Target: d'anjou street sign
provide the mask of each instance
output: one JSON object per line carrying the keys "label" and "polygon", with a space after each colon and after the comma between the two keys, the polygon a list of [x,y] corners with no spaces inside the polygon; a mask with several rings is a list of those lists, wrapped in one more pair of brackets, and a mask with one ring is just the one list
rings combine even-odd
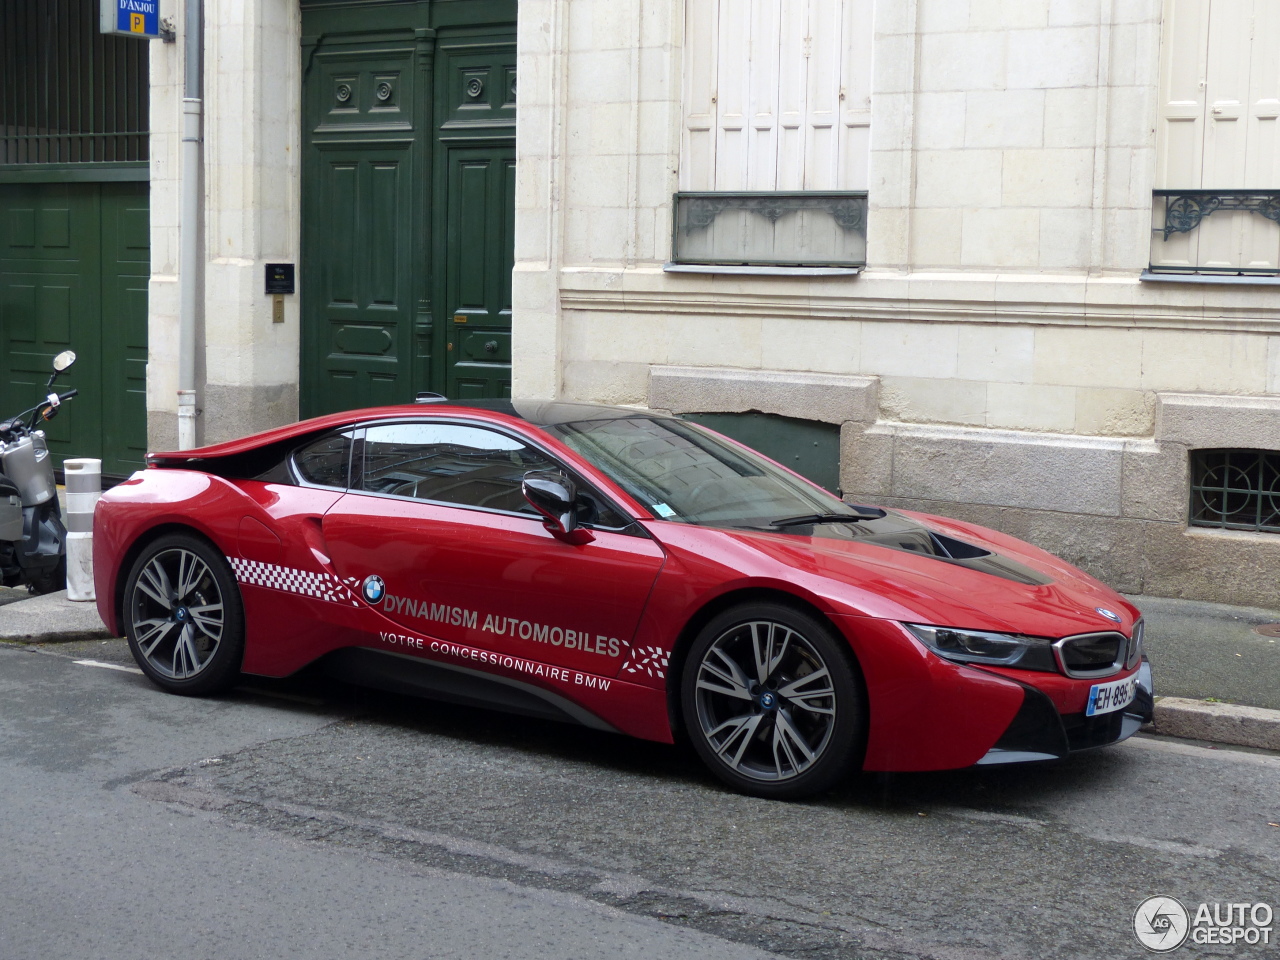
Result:
{"label": "d'anjou street sign", "polygon": [[111,34],[142,39],[172,39],[174,34],[161,23],[159,11],[159,0],[100,0],[100,33]]}

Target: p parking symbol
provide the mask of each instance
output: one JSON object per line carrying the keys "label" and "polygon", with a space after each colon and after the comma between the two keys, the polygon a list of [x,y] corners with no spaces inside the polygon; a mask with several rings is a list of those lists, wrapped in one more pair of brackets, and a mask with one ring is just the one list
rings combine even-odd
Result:
{"label": "p parking symbol", "polygon": [[130,32],[137,33],[145,33],[146,29],[145,24],[145,16],[141,13],[130,13]]}

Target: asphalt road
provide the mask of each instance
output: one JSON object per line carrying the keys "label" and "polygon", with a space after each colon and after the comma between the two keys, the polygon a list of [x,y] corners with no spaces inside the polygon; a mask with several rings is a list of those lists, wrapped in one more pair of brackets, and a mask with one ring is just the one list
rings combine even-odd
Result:
{"label": "asphalt road", "polygon": [[[220,700],[200,701],[163,695],[134,673],[75,664],[72,658],[124,662],[119,641],[0,649],[0,958],[113,958],[750,957],[1108,958],[1142,956],[1130,926],[1134,908],[1147,896],[1166,893],[1190,903],[1280,901],[1280,756],[1145,739],[1051,765],[927,775],[858,778],[817,802],[784,805],[725,793],[685,751],[577,728],[368,693],[313,680],[254,684]],[[1194,955],[1277,956],[1276,945],[1201,948]]]}

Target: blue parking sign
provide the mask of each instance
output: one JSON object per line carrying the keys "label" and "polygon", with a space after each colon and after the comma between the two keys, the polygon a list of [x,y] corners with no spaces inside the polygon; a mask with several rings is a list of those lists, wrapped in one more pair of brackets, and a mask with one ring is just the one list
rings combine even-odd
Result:
{"label": "blue parking sign", "polygon": [[100,21],[101,32],[145,39],[157,38],[161,36],[161,29],[159,13],[159,0],[101,0]]}

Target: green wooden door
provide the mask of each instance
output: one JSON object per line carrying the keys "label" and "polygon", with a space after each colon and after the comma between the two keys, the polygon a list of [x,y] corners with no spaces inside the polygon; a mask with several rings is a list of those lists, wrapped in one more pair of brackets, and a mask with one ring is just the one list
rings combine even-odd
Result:
{"label": "green wooden door", "polygon": [[303,0],[303,109],[302,255],[299,271],[302,319],[302,411],[306,416],[372,404],[406,402],[422,389],[463,397],[509,396],[511,287],[514,246],[515,4],[512,0],[472,0],[468,2],[326,3]]}
{"label": "green wooden door", "polygon": [[305,147],[303,197],[301,285],[302,333],[302,409],[309,416],[350,408],[408,401],[413,391],[413,329],[426,281],[415,268],[415,253],[420,249],[418,209],[426,152],[419,109],[418,44],[411,42],[369,42],[328,34],[307,57],[304,84]]}
{"label": "green wooden door", "polygon": [[143,466],[146,438],[145,385],[149,224],[147,184],[41,183],[0,185],[0,416],[11,416],[43,398],[53,355],[67,348],[76,350],[79,361],[59,383],[59,389],[79,388],[80,395],[46,426],[51,450],[59,461],[69,456],[102,458],[104,473],[124,475]]}
{"label": "green wooden door", "polygon": [[323,149],[312,194],[323,207],[325,230],[314,235],[306,258],[308,326],[315,381],[310,384],[311,414],[357,407],[404,402],[409,385],[404,367],[405,351],[404,335],[412,319],[410,240],[412,205],[407,201],[411,186],[411,161],[406,146],[386,146],[382,149]]}
{"label": "green wooden door", "polygon": [[510,397],[511,387],[511,280],[513,265],[515,146],[501,145],[449,149],[447,153],[447,207],[446,304],[452,321],[447,325],[448,395],[455,398]]}
{"label": "green wooden door", "polygon": [[[76,369],[101,364],[101,455],[105,473],[123,475],[144,467],[147,444],[146,370],[148,355],[148,287],[150,275],[149,229],[149,196],[147,183],[114,183],[101,185],[101,339],[94,355],[79,357]],[[65,412],[66,420],[76,420],[81,412],[73,404]]]}

